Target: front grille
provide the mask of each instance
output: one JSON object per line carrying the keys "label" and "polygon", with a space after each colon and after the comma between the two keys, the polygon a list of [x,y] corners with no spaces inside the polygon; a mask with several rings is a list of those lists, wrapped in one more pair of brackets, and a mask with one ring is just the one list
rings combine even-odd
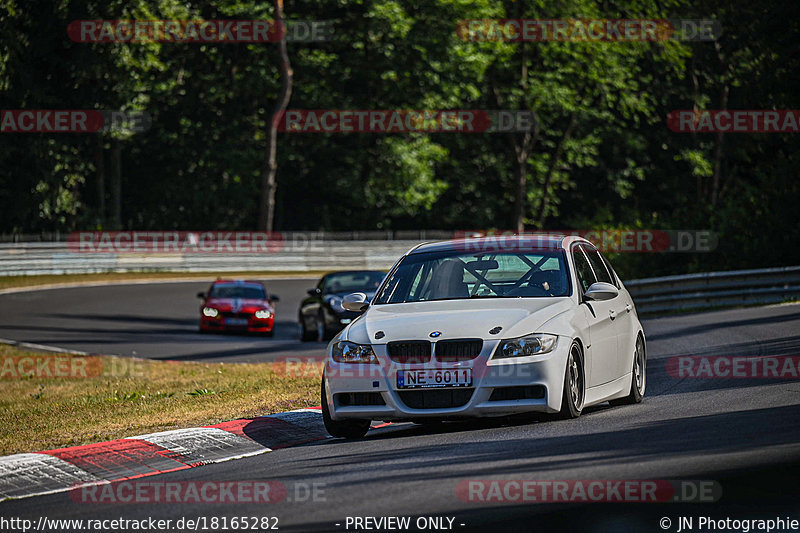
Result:
{"label": "front grille", "polygon": [[437,360],[444,362],[450,362],[470,360],[476,358],[481,352],[484,342],[480,339],[455,339],[453,340],[444,340],[436,342],[435,347],[435,352]]}
{"label": "front grille", "polygon": [[238,312],[222,312],[221,315],[224,318],[250,318],[252,315],[252,313]]}
{"label": "front grille", "polygon": [[541,385],[534,385],[530,386],[523,386],[503,387],[495,388],[490,396],[489,401],[505,401],[531,399],[541,399],[545,397],[545,388]]}
{"label": "front grille", "polygon": [[459,388],[457,389],[419,390],[409,391],[398,391],[398,395],[405,405],[414,409],[432,409],[455,408],[460,407],[468,403],[474,391],[474,388]]}
{"label": "front grille", "polygon": [[400,363],[426,363],[430,360],[431,348],[429,341],[396,341],[388,343],[387,350],[390,358],[394,361]]}
{"label": "front grille", "polygon": [[385,402],[381,394],[376,392],[357,392],[355,393],[341,393],[335,395],[339,406],[384,406]]}

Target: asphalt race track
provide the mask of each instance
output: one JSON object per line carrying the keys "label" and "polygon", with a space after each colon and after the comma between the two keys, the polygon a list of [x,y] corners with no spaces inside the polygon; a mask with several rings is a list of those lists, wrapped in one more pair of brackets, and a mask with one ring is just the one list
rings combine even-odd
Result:
{"label": "asphalt race track", "polygon": [[157,359],[190,360],[213,362],[248,362],[267,361],[286,356],[323,356],[324,343],[299,343],[298,307],[307,290],[315,285],[316,279],[265,280],[266,289],[282,298],[277,304],[275,337],[269,338],[255,335],[199,334],[198,329],[200,300],[196,296],[198,292],[206,291],[211,281],[194,282],[116,285],[54,289],[0,295],[0,338],[46,345],[89,353],[134,356]]}
{"label": "asphalt race track", "polygon": [[[552,421],[534,417],[447,424],[437,427],[395,424],[372,430],[365,439],[354,441],[331,439],[252,457],[150,477],[146,481],[203,481],[266,480],[283,482],[288,491],[286,500],[265,504],[94,504],[73,502],[67,492],[0,503],[0,516],[98,519],[263,516],[278,517],[280,531],[348,531],[346,517],[417,516],[452,517],[454,531],[677,531],[678,517],[693,517],[696,532],[699,517],[743,519],[800,517],[800,379],[676,378],[666,372],[667,359],[676,356],[797,356],[800,352],[800,304],[667,317],[645,321],[649,357],[647,395],[642,405],[619,407],[599,406],[570,421]],[[96,352],[202,360],[269,360],[274,354],[307,350],[296,339],[296,305],[309,281],[272,282],[268,288],[282,297],[277,339],[209,338],[194,333],[195,294],[204,284],[189,283],[74,289],[0,296],[0,323],[5,337]],[[559,504],[507,501],[494,503],[463,500],[456,491],[460,481],[510,478],[528,480],[714,480],[721,489],[720,501],[693,503],[609,503]],[[317,498],[306,496],[311,484],[317,484]],[[670,518],[671,525],[663,529],[661,519]]]}

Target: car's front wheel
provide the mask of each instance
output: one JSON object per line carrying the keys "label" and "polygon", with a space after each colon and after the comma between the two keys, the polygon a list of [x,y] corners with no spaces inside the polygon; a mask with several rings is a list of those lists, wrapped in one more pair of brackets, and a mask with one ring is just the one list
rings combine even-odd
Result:
{"label": "car's front wheel", "polygon": [[316,339],[316,330],[312,330],[308,328],[306,323],[306,319],[301,313],[299,316],[299,321],[301,328],[301,341],[306,342],[312,341]]}
{"label": "car's front wheel", "polygon": [[321,385],[321,401],[323,421],[326,430],[331,436],[352,439],[357,439],[365,436],[371,425],[371,420],[346,420],[338,421],[331,418],[328,406],[326,389],[324,375]]}
{"label": "car's front wheel", "polygon": [[320,311],[316,321],[317,333],[316,340],[319,342],[323,342],[333,337],[333,336],[327,326],[324,312]]}
{"label": "car's front wheel", "polygon": [[641,402],[645,393],[646,385],[646,367],[647,361],[645,344],[641,334],[637,338],[632,369],[631,384],[629,395],[623,398],[608,401],[613,406],[637,404]]}
{"label": "car's front wheel", "polygon": [[564,381],[561,410],[558,414],[558,418],[565,419],[576,418],[581,415],[584,403],[585,395],[585,377],[582,354],[580,346],[577,342],[573,341],[568,355]]}

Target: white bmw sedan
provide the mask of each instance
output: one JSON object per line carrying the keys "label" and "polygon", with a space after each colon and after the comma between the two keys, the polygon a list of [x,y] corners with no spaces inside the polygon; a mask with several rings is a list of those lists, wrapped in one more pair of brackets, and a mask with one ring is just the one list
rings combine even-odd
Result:
{"label": "white bmw sedan", "polygon": [[327,431],[334,437],[359,438],[366,434],[372,420],[408,420],[420,423],[465,417],[496,416],[539,411],[570,419],[579,416],[585,407],[607,401],[616,404],[641,402],[646,386],[646,355],[644,334],[631,297],[609,263],[589,241],[576,237],[526,235],[522,237],[482,238],[422,244],[409,251],[394,265],[370,303],[362,292],[345,296],[343,307],[363,313],[330,342],[321,387],[322,412]]}

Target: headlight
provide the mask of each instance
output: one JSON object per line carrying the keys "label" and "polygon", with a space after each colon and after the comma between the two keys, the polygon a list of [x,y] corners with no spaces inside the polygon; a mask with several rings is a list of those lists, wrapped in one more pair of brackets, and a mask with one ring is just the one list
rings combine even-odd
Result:
{"label": "headlight", "polygon": [[377,358],[371,346],[355,344],[347,341],[340,341],[333,346],[332,353],[333,360],[337,362],[348,363],[378,363]]}
{"label": "headlight", "polygon": [[211,318],[218,316],[219,312],[217,309],[209,307],[204,307],[202,312],[204,316],[209,317],[213,317]]}
{"label": "headlight", "polygon": [[494,356],[495,359],[502,358],[518,357],[545,354],[555,349],[558,336],[549,334],[533,334],[521,338],[505,340],[501,342]]}
{"label": "headlight", "polygon": [[338,313],[342,313],[346,311],[345,310],[342,305],[342,300],[340,297],[333,295],[329,295],[325,297],[325,301],[329,304],[334,311]]}
{"label": "headlight", "polygon": [[271,317],[271,312],[268,310],[259,310],[255,312],[255,317],[259,319],[267,319]]}

